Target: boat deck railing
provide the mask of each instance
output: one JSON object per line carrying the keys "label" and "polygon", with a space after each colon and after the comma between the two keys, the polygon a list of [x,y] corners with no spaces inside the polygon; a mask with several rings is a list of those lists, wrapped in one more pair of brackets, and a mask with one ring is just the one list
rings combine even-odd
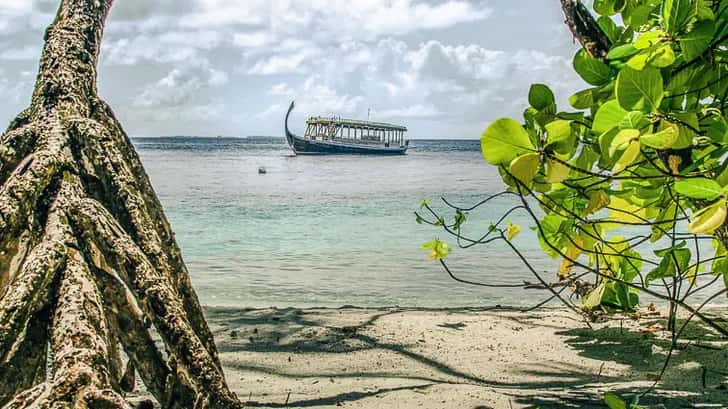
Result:
{"label": "boat deck railing", "polygon": [[306,122],[307,124],[312,125],[334,126],[341,127],[363,128],[372,129],[390,130],[407,131],[407,127],[388,123],[359,120],[334,117],[310,117]]}

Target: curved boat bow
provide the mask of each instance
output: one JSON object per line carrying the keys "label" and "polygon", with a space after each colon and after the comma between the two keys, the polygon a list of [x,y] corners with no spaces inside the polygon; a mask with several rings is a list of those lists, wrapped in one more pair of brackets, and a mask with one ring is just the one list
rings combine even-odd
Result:
{"label": "curved boat bow", "polygon": [[295,105],[295,101],[291,101],[291,103],[288,109],[287,113],[285,117],[285,122],[284,124],[286,139],[289,145],[289,146],[293,147],[293,144],[296,137],[293,133],[291,133],[288,126],[288,122],[291,111],[294,109]]}

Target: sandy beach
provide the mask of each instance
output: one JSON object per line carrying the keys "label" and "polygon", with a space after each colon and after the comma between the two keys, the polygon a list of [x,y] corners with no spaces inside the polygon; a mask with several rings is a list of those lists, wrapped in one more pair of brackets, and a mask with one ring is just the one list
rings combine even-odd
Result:
{"label": "sandy beach", "polygon": [[[338,407],[361,408],[604,408],[599,396],[606,390],[630,395],[650,386],[662,367],[670,343],[658,329],[664,319],[655,314],[636,320],[625,317],[594,324],[592,330],[576,315],[561,309],[548,309],[525,313],[498,309],[365,309],[347,307],[338,309],[245,309],[207,308],[208,320],[217,340],[228,382],[248,408],[325,408]],[[690,324],[689,336],[684,339],[655,395],[640,401],[648,407],[669,408],[701,407],[722,408],[728,401],[728,348],[702,326]],[[710,312],[725,315],[726,307],[715,307]]]}

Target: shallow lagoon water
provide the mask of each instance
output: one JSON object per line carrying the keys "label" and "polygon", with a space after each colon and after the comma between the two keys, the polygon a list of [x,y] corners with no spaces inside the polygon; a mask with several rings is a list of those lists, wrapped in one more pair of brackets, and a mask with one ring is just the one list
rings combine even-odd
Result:
{"label": "shallow lagoon water", "polygon": [[[413,213],[425,198],[444,210],[439,199],[442,195],[458,205],[470,205],[504,188],[495,170],[482,159],[478,141],[415,141],[408,155],[400,157],[334,156],[316,157],[294,156],[281,138],[187,138],[134,138],[135,144],[178,239],[202,304],[239,307],[284,306],[391,306],[444,307],[494,305],[527,305],[535,303],[546,294],[519,289],[474,288],[451,280],[436,261],[429,260],[419,245],[436,237],[453,243],[452,239],[434,227],[417,224]],[[494,283],[515,283],[535,279],[504,244],[466,250],[455,249],[448,261],[453,271],[463,278]],[[551,277],[558,264],[540,252],[534,234],[525,228],[530,224],[524,215],[515,215],[509,219],[524,226],[524,231],[515,241],[538,270]],[[515,202],[513,198],[502,198],[469,215],[468,232],[482,232]],[[257,174],[260,166],[266,167],[267,174]]]}

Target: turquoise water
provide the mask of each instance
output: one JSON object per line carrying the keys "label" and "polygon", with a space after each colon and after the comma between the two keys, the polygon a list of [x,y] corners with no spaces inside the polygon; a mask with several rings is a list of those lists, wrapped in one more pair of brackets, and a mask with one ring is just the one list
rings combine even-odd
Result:
{"label": "turquoise water", "polygon": [[[496,289],[471,287],[451,280],[436,261],[429,260],[419,245],[436,237],[452,241],[436,228],[415,223],[414,213],[424,198],[441,208],[440,195],[460,205],[472,204],[503,188],[496,170],[485,163],[480,154],[478,141],[413,141],[414,148],[404,157],[333,156],[321,157],[293,156],[283,139],[187,138],[138,138],[134,141],[175,232],[203,304],[241,307],[280,306],[391,306],[449,307],[503,304],[526,305],[534,303],[547,294],[519,289]],[[465,279],[497,283],[515,283],[534,278],[509,249],[502,245],[466,250],[455,249],[448,260],[453,271]],[[516,242],[539,270],[552,277],[557,263],[540,253],[534,236],[526,228]],[[502,199],[470,215],[469,233],[483,232],[515,199]],[[511,220],[529,225],[524,216],[515,216]],[[260,166],[267,168],[267,174],[257,174]]]}

